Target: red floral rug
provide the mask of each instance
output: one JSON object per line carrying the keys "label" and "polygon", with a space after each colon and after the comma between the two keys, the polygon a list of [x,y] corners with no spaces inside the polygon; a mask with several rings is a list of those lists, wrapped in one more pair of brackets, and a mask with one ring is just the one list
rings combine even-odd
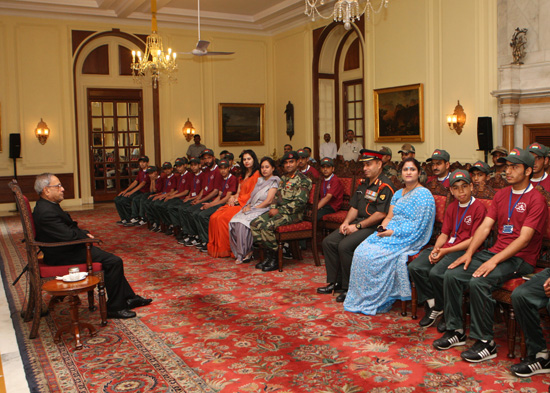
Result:
{"label": "red floral rug", "polygon": [[434,392],[546,392],[550,383],[550,374],[520,380],[508,372],[511,362],[506,356],[505,328],[501,322],[496,327],[498,358],[479,364],[468,364],[459,358],[461,347],[445,351],[433,350],[432,341],[441,335],[433,328],[419,329],[416,321],[400,316],[400,304],[396,304],[391,312],[373,317],[344,312],[341,304],[335,302],[334,297],[316,294],[315,288],[325,283],[324,267],[314,267],[310,253],[303,262],[288,261],[283,272],[262,273],[250,265],[234,265],[231,259],[214,259],[191,248],[178,245],[173,238],[141,228],[123,228],[115,224],[116,212],[110,208],[71,213],[74,219],[104,241],[102,248],[123,257],[127,277],[137,293],[154,299],[152,305],[137,310],[139,318],[128,320],[110,320],[106,327],[100,329],[98,312],[89,313],[83,300],[80,311],[82,319],[89,320],[99,328],[96,338],[84,334],[84,349],[74,351],[74,342],[68,334],[57,344],[52,341],[57,328],[69,318],[67,304],[59,304],[54,312],[42,319],[38,339],[28,340],[30,325],[22,322],[18,312],[23,306],[26,283],[24,279],[14,287],[10,284],[25,264],[20,224],[18,217],[2,219],[0,254],[3,261],[3,278],[31,389],[38,392],[274,392],[280,393]]}

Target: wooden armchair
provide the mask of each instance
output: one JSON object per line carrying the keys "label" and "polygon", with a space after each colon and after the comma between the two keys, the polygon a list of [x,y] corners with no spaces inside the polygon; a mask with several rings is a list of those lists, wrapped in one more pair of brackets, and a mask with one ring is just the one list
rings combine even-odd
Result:
{"label": "wooden armchair", "polygon": [[312,180],[313,183],[306,206],[302,222],[281,226],[276,229],[275,233],[278,246],[278,257],[279,271],[283,270],[283,244],[287,242],[291,243],[292,250],[293,254],[297,259],[302,260],[302,254],[297,241],[302,240],[311,239],[313,255],[316,266],[320,266],[319,256],[317,242],[317,209],[320,193],[319,180]]}
{"label": "wooden armchair", "polygon": [[[103,271],[101,263],[92,263],[91,250],[92,243],[99,243],[99,239],[85,239],[66,242],[46,243],[35,241],[36,232],[30,205],[27,197],[23,195],[17,181],[14,180],[8,184],[14,195],[20,216],[23,229],[26,250],[29,275],[29,294],[27,307],[23,314],[24,322],[33,321],[29,337],[33,339],[37,336],[42,309],[42,283],[67,274],[69,267],[77,267],[81,270],[97,276],[101,282],[98,284],[101,325],[105,326],[107,322],[107,315],[105,295],[105,287]],[[54,266],[44,264],[39,253],[39,247],[57,247],[78,244],[85,244],[87,249],[87,260],[85,264]],[[88,294],[89,310],[95,310],[93,290]],[[58,299],[52,298],[49,307]]]}

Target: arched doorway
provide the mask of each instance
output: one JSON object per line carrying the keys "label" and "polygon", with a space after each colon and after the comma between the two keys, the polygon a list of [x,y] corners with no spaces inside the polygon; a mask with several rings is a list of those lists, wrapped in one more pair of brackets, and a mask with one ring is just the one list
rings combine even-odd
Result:
{"label": "arched doorway", "polygon": [[[93,34],[79,45],[73,58],[77,159],[79,194],[84,203],[113,200],[116,195],[130,183],[138,165],[137,159],[142,155],[148,154],[146,146],[156,146],[161,142],[154,136],[156,128],[154,120],[158,111],[154,104],[158,91],[151,88],[144,88],[134,83],[130,68],[132,50],[143,50],[144,45],[141,39],[133,35],[114,30]],[[155,156],[151,150],[151,159]]]}
{"label": "arched doorway", "polygon": [[329,133],[332,139],[339,147],[343,139],[344,130],[353,129],[357,139],[364,147],[365,143],[365,103],[364,86],[363,19],[357,24],[353,24],[352,29],[348,31],[344,29],[343,24],[334,22],[327,26],[313,31],[314,48],[313,67],[313,110],[314,156],[319,157],[319,147],[325,133]]}

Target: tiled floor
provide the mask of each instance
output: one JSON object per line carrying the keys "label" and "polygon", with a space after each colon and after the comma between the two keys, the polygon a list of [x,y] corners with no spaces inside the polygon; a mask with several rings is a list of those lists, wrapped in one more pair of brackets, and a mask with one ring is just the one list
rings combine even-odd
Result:
{"label": "tiled floor", "polygon": [[[1,365],[4,373],[0,372],[4,377],[6,392],[11,393],[24,393],[29,392],[29,389],[16,339],[8,304],[2,280],[0,280],[0,343]],[[84,205],[80,207],[65,209],[68,211],[75,211],[106,208],[113,205],[108,203],[93,205]],[[18,212],[10,212],[2,216],[17,216]],[[2,393],[2,387],[0,386],[0,393]],[[0,383],[1,385],[1,375],[0,377]]]}

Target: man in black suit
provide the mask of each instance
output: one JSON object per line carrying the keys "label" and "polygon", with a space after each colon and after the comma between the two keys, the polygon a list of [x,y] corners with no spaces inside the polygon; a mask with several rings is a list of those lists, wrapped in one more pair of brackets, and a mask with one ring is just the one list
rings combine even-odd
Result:
{"label": "man in black suit", "polygon": [[[34,187],[40,198],[37,202],[33,212],[33,217],[36,230],[36,240],[42,242],[60,242],[94,237],[87,231],[79,228],[77,222],[73,221],[68,213],[64,212],[59,204],[64,198],[64,189],[59,179],[51,173],[45,173],[37,176]],[[123,261],[117,256],[92,246],[92,261],[101,263],[104,271],[105,284],[108,297],[107,306],[107,318],[131,318],[136,316],[135,312],[130,309],[150,304],[153,299],[145,299],[135,294],[124,275]],[[86,258],[86,249],[84,245],[75,245],[73,246],[50,247],[41,249],[44,255],[44,263],[51,265],[85,264]]]}

